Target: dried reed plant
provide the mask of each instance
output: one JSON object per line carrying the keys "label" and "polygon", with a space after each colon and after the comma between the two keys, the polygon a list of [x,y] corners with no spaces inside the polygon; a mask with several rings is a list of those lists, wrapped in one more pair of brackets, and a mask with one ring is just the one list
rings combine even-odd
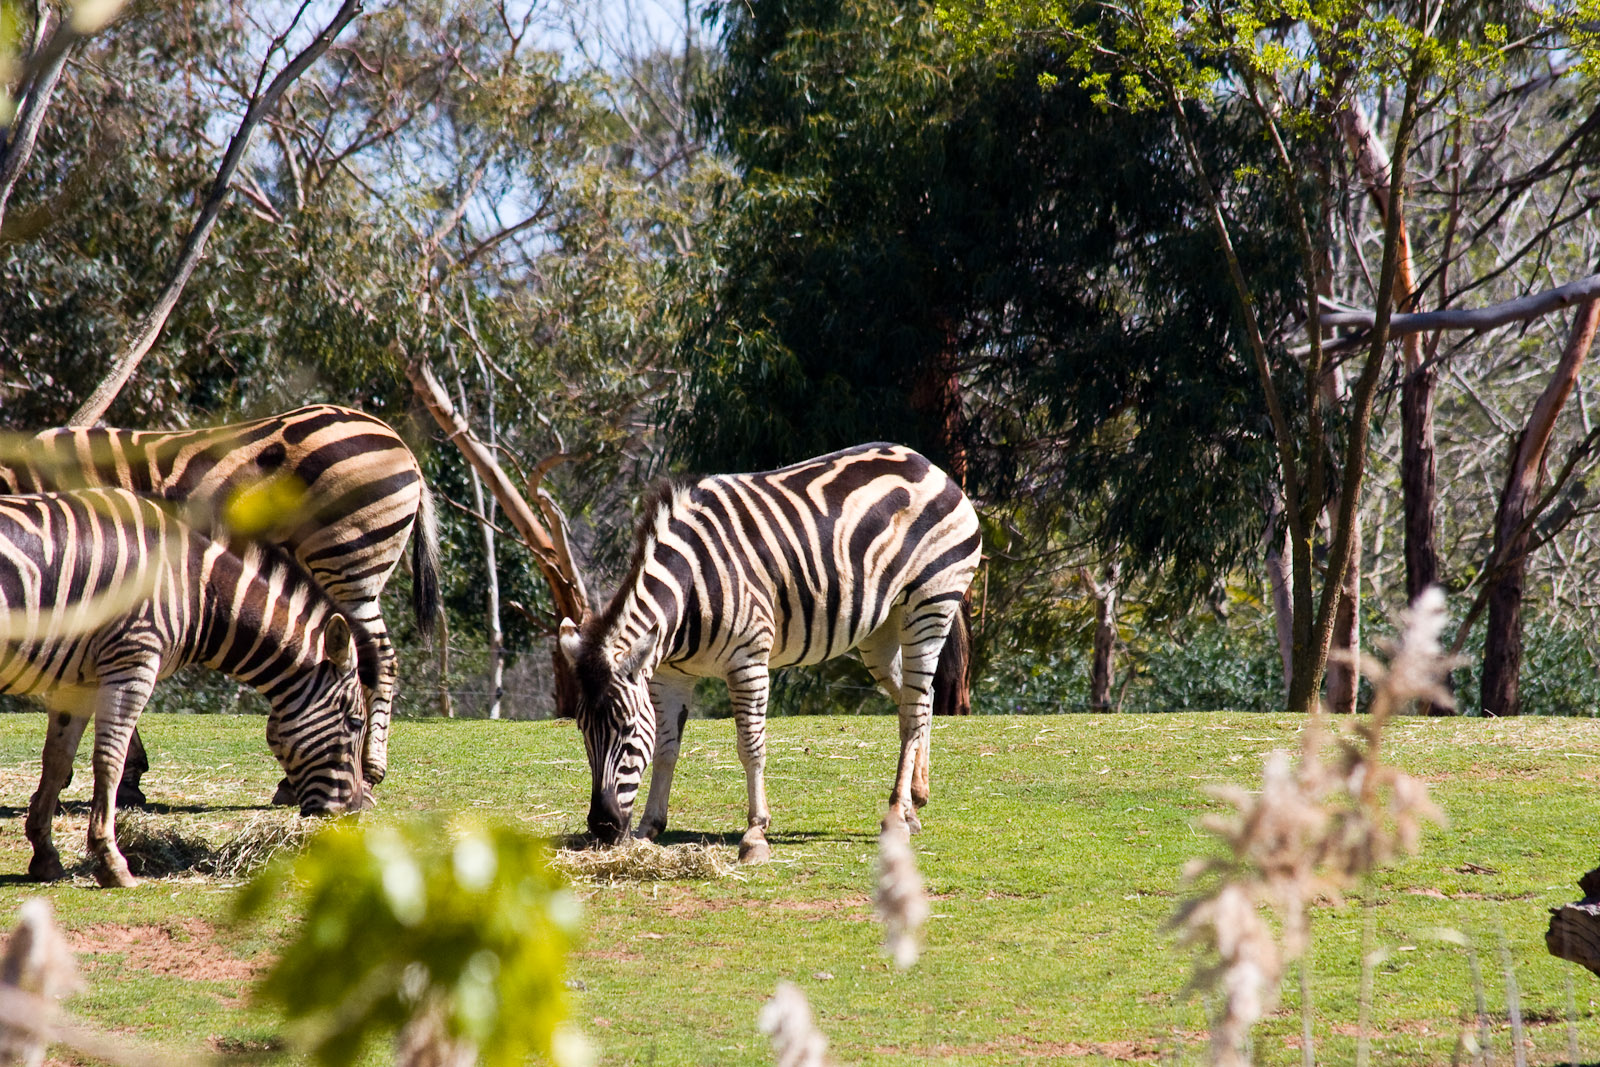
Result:
{"label": "dried reed plant", "polygon": [[904,822],[886,825],[879,837],[878,875],[874,893],[875,909],[885,931],[884,948],[900,969],[908,969],[918,961],[921,949],[921,929],[929,914],[929,906]]}
{"label": "dried reed plant", "polygon": [[74,954],[54,922],[51,902],[44,897],[25,899],[19,910],[19,921],[0,953],[0,1027],[0,1063],[38,1067],[43,1061],[48,1039],[52,1036],[57,999],[82,986]]}
{"label": "dried reed plant", "polygon": [[791,982],[780,980],[773,996],[763,1006],[758,1016],[758,1029],[769,1036],[778,1067],[830,1067],[831,1061],[826,1053],[828,1041],[815,1025],[809,1003],[803,991]]}
{"label": "dried reed plant", "polygon": [[[1171,920],[1183,944],[1200,953],[1189,988],[1215,990],[1220,1002],[1211,1033],[1211,1062],[1226,1067],[1248,1064],[1249,1029],[1274,1006],[1286,962],[1301,957],[1309,941],[1308,906],[1319,898],[1334,899],[1400,852],[1416,852],[1424,821],[1444,821],[1421,781],[1381,762],[1382,740],[1386,722],[1416,699],[1447,707],[1453,702],[1442,680],[1455,663],[1438,641],[1446,621],[1443,592],[1431,587],[1401,614],[1401,636],[1388,648],[1388,665],[1363,655],[1359,664],[1373,681],[1375,693],[1369,712],[1334,734],[1322,713],[1313,714],[1305,726],[1298,763],[1282,749],[1268,755],[1259,792],[1228,785],[1211,791],[1234,809],[1231,814],[1206,818],[1202,826],[1223,842],[1223,856],[1188,863],[1184,877],[1200,888],[1182,903]],[[1281,936],[1275,936],[1261,906],[1275,910],[1281,922]]]}
{"label": "dried reed plant", "polygon": [[685,843],[662,846],[640,839],[629,838],[615,846],[606,848],[559,848],[552,858],[552,865],[572,880],[601,884],[632,882],[682,880],[715,880],[737,876],[737,867],[730,848],[698,843]]}

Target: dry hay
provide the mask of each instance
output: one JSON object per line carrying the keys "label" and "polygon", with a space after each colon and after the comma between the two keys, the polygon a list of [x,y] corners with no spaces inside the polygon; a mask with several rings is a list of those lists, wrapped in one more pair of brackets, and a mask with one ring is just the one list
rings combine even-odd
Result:
{"label": "dry hay", "polygon": [[175,825],[171,820],[139,811],[119,812],[116,826],[118,847],[126,859],[133,874],[142,877],[165,877],[179,875],[207,875],[232,880],[252,874],[283,850],[297,850],[313,834],[327,824],[325,819],[306,818],[288,810],[257,813],[232,835],[220,843],[195,830]]}
{"label": "dry hay", "polygon": [[259,813],[236,834],[217,848],[205,869],[205,873],[228,879],[238,878],[254,873],[283,851],[298,851],[310,837],[330,824],[326,818],[302,816],[292,811]]}
{"label": "dry hay", "polygon": [[577,848],[564,847],[556,850],[552,860],[553,866],[573,880],[603,884],[626,882],[713,880],[736,876],[737,866],[728,847],[699,843],[686,843],[661,846],[648,841],[630,838],[613,847]]}

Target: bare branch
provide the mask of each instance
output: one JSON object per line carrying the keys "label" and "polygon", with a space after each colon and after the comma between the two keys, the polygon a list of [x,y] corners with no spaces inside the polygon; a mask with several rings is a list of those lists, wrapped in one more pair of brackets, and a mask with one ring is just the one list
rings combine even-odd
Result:
{"label": "bare branch", "polygon": [[154,307],[136,329],[128,345],[114,358],[111,369],[67,424],[76,428],[92,425],[100,419],[153,344],[177,304],[188,281],[204,252],[205,244],[227,197],[233,177],[256,127],[293,82],[318,59],[343,29],[362,12],[363,0],[345,0],[325,29],[273,79],[266,91],[252,102],[234,135],[200,213],[185,242],[171,279]]}

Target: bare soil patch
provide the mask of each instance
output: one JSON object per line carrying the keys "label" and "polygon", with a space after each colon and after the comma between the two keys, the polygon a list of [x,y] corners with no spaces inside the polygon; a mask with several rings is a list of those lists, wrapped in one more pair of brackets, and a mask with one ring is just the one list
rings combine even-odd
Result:
{"label": "bare soil patch", "polygon": [[259,960],[245,960],[232,956],[216,940],[214,927],[202,920],[191,919],[164,925],[129,925],[102,923],[67,932],[68,940],[74,952],[94,956],[121,955],[122,965],[156,974],[205,981],[246,982],[253,980],[266,962]]}

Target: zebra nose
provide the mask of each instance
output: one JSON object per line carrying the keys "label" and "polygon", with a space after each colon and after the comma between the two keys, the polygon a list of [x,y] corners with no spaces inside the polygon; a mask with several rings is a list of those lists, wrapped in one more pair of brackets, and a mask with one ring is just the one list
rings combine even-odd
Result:
{"label": "zebra nose", "polygon": [[622,839],[626,829],[626,820],[623,815],[615,793],[605,793],[597,790],[592,794],[588,820],[589,831],[604,845],[614,845]]}

